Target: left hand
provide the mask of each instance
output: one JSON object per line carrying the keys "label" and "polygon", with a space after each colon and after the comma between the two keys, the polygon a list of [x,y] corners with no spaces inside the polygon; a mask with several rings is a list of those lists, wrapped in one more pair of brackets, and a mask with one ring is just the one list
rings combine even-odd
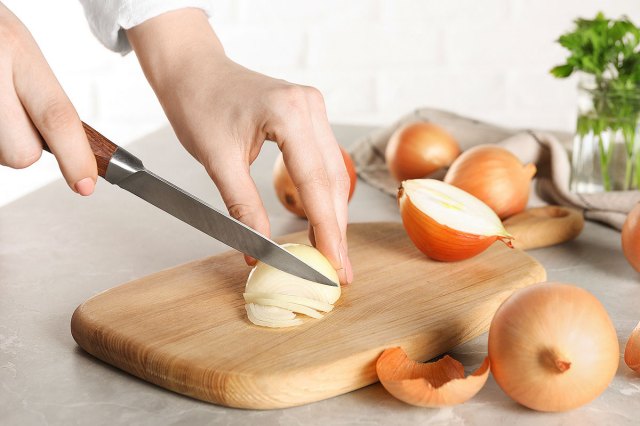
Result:
{"label": "left hand", "polygon": [[256,159],[265,140],[275,140],[283,153],[287,168],[299,191],[310,225],[310,240],[329,260],[337,271],[342,283],[352,282],[353,275],[347,252],[347,204],[350,182],[337,142],[329,125],[322,96],[316,89],[271,78],[244,68],[227,58],[204,13],[196,9],[183,9],[155,17],[127,31],[128,38],[180,141],[197,160],[202,163],[217,186],[231,215],[265,235],[270,236],[268,216],[249,172],[250,164]]}

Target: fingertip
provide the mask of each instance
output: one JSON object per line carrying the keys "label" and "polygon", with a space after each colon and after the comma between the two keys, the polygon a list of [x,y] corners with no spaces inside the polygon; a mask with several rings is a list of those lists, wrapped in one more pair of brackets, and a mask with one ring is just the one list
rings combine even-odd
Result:
{"label": "fingertip", "polygon": [[342,240],[341,244],[341,248],[343,255],[344,263],[343,265],[345,270],[347,283],[350,284],[353,282],[354,275],[351,261],[348,252],[348,246],[346,233],[345,233]]}
{"label": "fingertip", "polygon": [[94,191],[95,187],[95,181],[91,178],[87,177],[80,180],[74,184],[73,189],[79,194],[83,196],[87,196],[91,195]]}
{"label": "fingertip", "polygon": [[341,240],[338,245],[334,246],[326,243],[326,239],[318,238],[318,232],[310,224],[308,232],[308,236],[310,243],[325,256],[337,273],[341,284],[349,284],[351,281],[352,272],[350,272],[350,262],[347,255],[344,243]]}
{"label": "fingertip", "polygon": [[338,270],[338,275],[339,273],[341,284],[350,284],[353,280],[353,275],[351,263],[347,253],[345,244],[341,243],[339,247],[339,252],[341,269]]}
{"label": "fingertip", "polygon": [[353,282],[354,276],[351,262],[348,256],[345,263],[346,281],[347,284],[351,284]]}
{"label": "fingertip", "polygon": [[347,284],[348,280],[345,267],[345,255],[342,248],[342,245],[338,245],[336,249],[330,252],[324,251],[325,256],[326,256],[338,274],[340,283],[343,284]]}

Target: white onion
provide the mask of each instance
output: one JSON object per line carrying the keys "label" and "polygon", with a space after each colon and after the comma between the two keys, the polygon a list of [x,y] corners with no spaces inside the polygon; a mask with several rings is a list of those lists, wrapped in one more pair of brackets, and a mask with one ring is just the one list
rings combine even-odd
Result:
{"label": "white onion", "polygon": [[[314,318],[321,318],[322,314],[318,311],[327,312],[331,310],[334,304],[340,296],[341,290],[339,286],[333,287],[306,280],[279,270],[271,266],[259,261],[249,275],[245,289],[244,298],[247,303],[246,308],[249,320],[256,325],[271,327],[287,327],[301,324],[302,320],[295,315],[302,314]],[[316,249],[310,246],[299,244],[285,244],[281,246],[336,283],[340,282],[337,273],[328,260]]]}
{"label": "white onion", "polygon": [[288,310],[272,306],[267,306],[257,305],[253,303],[250,303],[245,305],[249,320],[253,323],[257,325],[276,328],[281,327],[287,327],[302,324],[302,320],[296,318],[296,315],[292,312]]}

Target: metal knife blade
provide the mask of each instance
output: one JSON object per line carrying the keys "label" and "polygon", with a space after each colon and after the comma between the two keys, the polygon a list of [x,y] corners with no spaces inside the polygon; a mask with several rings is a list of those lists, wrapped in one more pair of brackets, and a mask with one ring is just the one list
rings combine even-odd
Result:
{"label": "metal knife blade", "polygon": [[235,219],[218,210],[146,169],[140,160],[122,148],[118,146],[108,162],[104,179],[134,194],[171,215],[231,247],[281,270],[311,281],[331,286],[339,285],[290,253],[271,240]]}

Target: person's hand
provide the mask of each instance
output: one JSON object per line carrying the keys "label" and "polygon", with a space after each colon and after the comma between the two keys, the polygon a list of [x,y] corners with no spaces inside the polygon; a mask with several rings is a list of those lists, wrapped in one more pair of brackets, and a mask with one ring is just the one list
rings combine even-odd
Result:
{"label": "person's hand", "polygon": [[350,181],[337,143],[328,122],[322,96],[316,89],[292,84],[250,71],[227,58],[204,13],[196,9],[183,9],[155,17],[127,31],[128,38],[181,143],[206,169],[218,188],[230,214],[247,225],[266,235],[270,235],[268,217],[249,171],[250,164],[255,160],[265,140],[275,141],[283,153],[288,170],[300,193],[309,222],[311,241],[329,260],[336,269],[342,283],[351,282],[353,274],[347,253],[347,203]]}
{"label": "person's hand", "polygon": [[56,157],[63,175],[69,186],[76,192],[82,195],[90,195],[93,191],[97,177],[96,162],[77,113],[52,72],[36,43],[29,32],[14,14],[0,2],[0,165],[16,168],[25,168],[37,161],[41,156],[43,138]]}

